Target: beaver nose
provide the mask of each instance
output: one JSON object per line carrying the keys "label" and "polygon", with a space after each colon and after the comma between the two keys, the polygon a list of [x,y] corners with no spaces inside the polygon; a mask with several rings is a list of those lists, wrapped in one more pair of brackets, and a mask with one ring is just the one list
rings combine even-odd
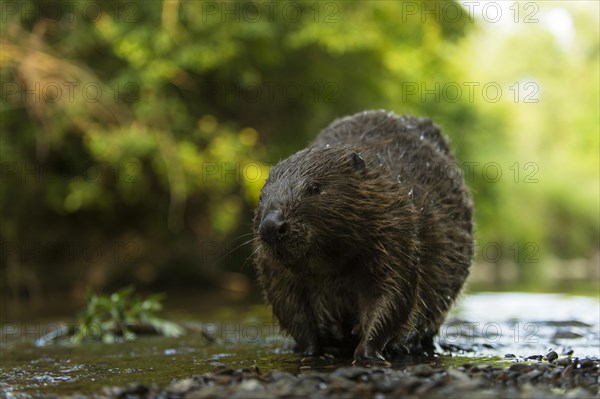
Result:
{"label": "beaver nose", "polygon": [[278,241],[282,239],[287,235],[288,231],[288,224],[282,219],[281,212],[277,211],[269,211],[264,217],[260,224],[259,229],[260,236],[262,240],[272,243]]}

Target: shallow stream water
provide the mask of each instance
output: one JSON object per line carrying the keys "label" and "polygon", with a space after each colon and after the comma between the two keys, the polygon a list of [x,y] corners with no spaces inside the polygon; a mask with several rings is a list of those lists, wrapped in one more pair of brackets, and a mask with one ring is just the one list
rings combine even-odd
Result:
{"label": "shallow stream water", "polygon": [[[0,338],[0,394],[4,397],[25,397],[45,395],[93,394],[108,386],[125,386],[134,382],[164,386],[175,380],[211,371],[217,363],[224,363],[233,368],[257,367],[262,371],[275,370],[300,373],[306,370],[329,370],[352,363],[350,358],[322,358],[303,360],[291,351],[292,341],[281,333],[268,308],[262,305],[216,309],[193,320],[188,317],[178,318],[189,332],[182,338],[146,336],[135,342],[110,344],[88,343],[77,346],[65,345],[36,345],[36,340],[68,321],[38,322],[3,322]],[[596,359],[600,357],[600,303],[597,298],[542,294],[506,293],[481,293],[464,296],[441,329],[437,342],[439,355],[428,358],[404,358],[394,363],[393,367],[402,367],[408,364],[424,363],[443,366],[458,366],[465,363],[483,362],[506,366],[518,361],[536,361],[553,349],[560,355]]]}

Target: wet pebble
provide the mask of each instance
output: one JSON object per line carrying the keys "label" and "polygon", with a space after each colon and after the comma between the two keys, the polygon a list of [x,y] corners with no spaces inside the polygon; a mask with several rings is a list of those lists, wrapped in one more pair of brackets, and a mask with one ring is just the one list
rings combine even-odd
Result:
{"label": "wet pebble", "polygon": [[525,360],[531,360],[542,361],[543,357],[542,355],[533,355],[525,358]]}
{"label": "wet pebble", "polygon": [[558,359],[558,355],[557,352],[553,351],[550,351],[546,356],[546,360],[547,358],[548,362],[552,362],[557,359]]}
{"label": "wet pebble", "polygon": [[509,368],[510,371],[519,372],[526,372],[532,369],[532,367],[530,364],[522,363],[514,363],[516,364],[512,364]]}
{"label": "wet pebble", "polygon": [[239,390],[243,392],[250,392],[263,391],[264,389],[263,385],[257,380],[255,379],[248,379],[246,380],[241,382],[239,386]]}
{"label": "wet pebble", "polygon": [[570,357],[565,357],[561,358],[554,362],[557,364],[557,365],[565,367],[572,364],[573,362],[572,358]]}
{"label": "wet pebble", "polygon": [[573,365],[569,365],[562,371],[561,376],[563,378],[568,379],[572,378],[573,374]]}
{"label": "wet pebble", "polygon": [[337,377],[341,377],[353,380],[356,380],[362,376],[370,374],[373,371],[369,369],[361,367],[342,367],[344,368],[339,368],[334,371],[331,375],[332,378]]}
{"label": "wet pebble", "polygon": [[540,370],[532,370],[523,376],[524,379],[530,381],[544,374],[544,372]]}
{"label": "wet pebble", "polygon": [[227,365],[219,363],[215,365],[213,369],[213,373],[216,375],[232,375],[235,371],[227,366]]}
{"label": "wet pebble", "polygon": [[490,371],[493,367],[492,365],[486,364],[476,364],[478,365],[474,365],[470,370],[472,372],[481,372]]}
{"label": "wet pebble", "polygon": [[418,376],[425,377],[429,376],[433,374],[433,370],[430,366],[423,364],[412,367],[411,372]]}
{"label": "wet pebble", "polygon": [[167,392],[171,394],[183,394],[191,390],[194,386],[199,386],[198,382],[192,378],[187,378],[180,380],[176,381],[167,388]]}
{"label": "wet pebble", "polygon": [[447,372],[449,376],[457,380],[462,381],[467,381],[469,380],[469,376],[461,371],[451,367],[445,372]]}
{"label": "wet pebble", "polygon": [[595,366],[595,362],[592,360],[588,358],[584,359],[579,362],[581,368],[588,368],[593,367]]}

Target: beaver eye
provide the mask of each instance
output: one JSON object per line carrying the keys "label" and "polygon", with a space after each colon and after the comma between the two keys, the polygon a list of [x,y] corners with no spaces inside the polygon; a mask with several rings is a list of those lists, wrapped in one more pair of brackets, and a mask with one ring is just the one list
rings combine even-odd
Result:
{"label": "beaver eye", "polygon": [[320,184],[315,182],[311,182],[308,186],[308,190],[309,194],[314,195],[318,194],[321,192],[321,188]]}

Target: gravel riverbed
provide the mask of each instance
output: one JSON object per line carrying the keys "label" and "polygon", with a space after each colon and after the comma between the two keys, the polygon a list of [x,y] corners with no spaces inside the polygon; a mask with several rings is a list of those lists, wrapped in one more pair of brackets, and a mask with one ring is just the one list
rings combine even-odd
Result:
{"label": "gravel riverbed", "polygon": [[258,367],[235,369],[219,363],[211,372],[176,381],[165,387],[137,384],[124,388],[104,388],[102,396],[117,398],[259,398],[394,398],[398,397],[419,398],[599,398],[600,363],[598,359],[563,357],[552,351],[545,356],[539,356],[539,360],[517,361],[508,367],[497,367],[486,363],[466,364],[459,367],[439,367],[422,364],[400,368],[385,368],[340,367],[332,371],[313,371],[307,366],[298,373],[271,371],[263,373]]}

